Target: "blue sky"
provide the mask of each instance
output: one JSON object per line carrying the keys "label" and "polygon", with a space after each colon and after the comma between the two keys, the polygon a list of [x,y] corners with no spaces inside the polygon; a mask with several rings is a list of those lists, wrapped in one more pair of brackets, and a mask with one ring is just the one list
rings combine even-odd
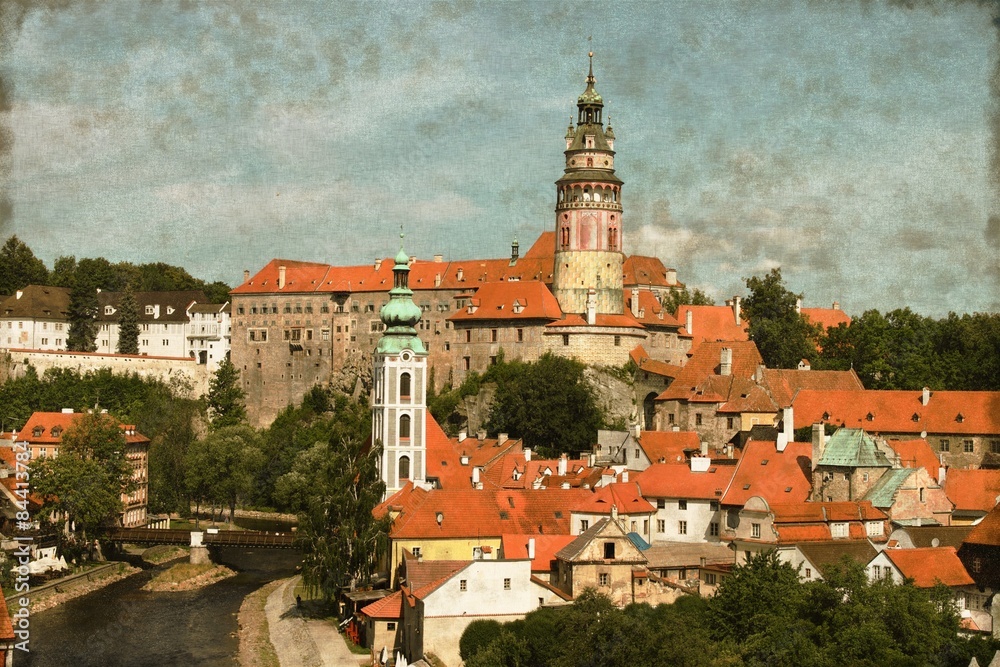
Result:
{"label": "blue sky", "polygon": [[997,103],[989,88],[999,52],[990,7],[976,3],[780,2],[485,2],[479,3],[11,2],[0,4],[0,73],[6,94],[0,98],[0,197],[6,197],[0,235],[19,234],[49,265],[60,254],[181,264],[200,277],[235,284],[274,257],[347,264],[394,254],[400,224],[407,230],[407,250],[424,258],[440,252],[448,258],[505,256],[515,235],[524,248],[553,224],[554,182],[562,173],[563,134],[585,81],[588,48],[594,51],[595,76],[617,135],[617,172],[624,180],[625,250],[658,256],[686,282],[721,299],[745,291],[742,279],[780,265],[789,285],[814,306],[840,301],[849,313],[906,306],[930,315],[1000,309],[1000,223],[986,222],[1000,207],[991,167],[996,139],[991,130]]}

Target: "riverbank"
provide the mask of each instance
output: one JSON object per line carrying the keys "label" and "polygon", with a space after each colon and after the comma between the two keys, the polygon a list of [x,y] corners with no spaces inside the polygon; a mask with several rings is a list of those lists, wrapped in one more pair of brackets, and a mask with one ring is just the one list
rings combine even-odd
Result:
{"label": "riverbank", "polygon": [[188,591],[204,587],[230,577],[236,576],[236,572],[223,565],[217,565],[210,563],[201,564],[187,563],[179,563],[158,574],[142,587],[142,591],[155,592]]}
{"label": "riverbank", "polygon": [[267,584],[252,593],[245,598],[238,613],[239,642],[238,663],[241,667],[280,667],[280,661],[270,640],[265,608],[269,595],[283,584],[285,580],[277,580]]}
{"label": "riverbank", "polygon": [[89,572],[79,573],[50,582],[42,587],[36,587],[28,594],[31,601],[31,612],[36,613],[49,609],[107,586],[142,571],[140,568],[134,567],[126,563],[112,563]]}

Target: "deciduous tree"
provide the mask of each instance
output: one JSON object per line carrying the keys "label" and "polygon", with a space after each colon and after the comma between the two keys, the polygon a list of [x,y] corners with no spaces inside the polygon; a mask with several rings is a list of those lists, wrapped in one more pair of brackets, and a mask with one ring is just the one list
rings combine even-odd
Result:
{"label": "deciduous tree", "polygon": [[744,303],[743,311],[749,322],[748,330],[749,338],[754,341],[766,365],[772,368],[795,368],[802,359],[814,359],[817,353],[816,343],[819,333],[818,328],[808,323],[796,309],[797,300],[802,297],[786,289],[779,267],[763,277],[752,277],[745,280],[750,293]]}
{"label": "deciduous tree", "polygon": [[0,249],[0,294],[9,295],[31,284],[43,285],[47,283],[48,271],[43,262],[35,256],[31,249],[15,235],[11,235]]}

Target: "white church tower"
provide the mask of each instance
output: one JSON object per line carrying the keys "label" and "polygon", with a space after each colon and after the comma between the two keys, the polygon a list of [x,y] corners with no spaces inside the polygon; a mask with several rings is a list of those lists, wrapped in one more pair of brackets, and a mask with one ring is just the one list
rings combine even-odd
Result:
{"label": "white church tower", "polygon": [[409,258],[401,246],[394,265],[394,284],[389,293],[389,301],[380,309],[380,317],[385,326],[385,331],[376,348],[373,359],[372,442],[382,444],[380,469],[388,497],[411,481],[417,485],[426,485],[426,416],[427,350],[414,328],[423,315],[412,299],[412,292],[408,286]]}

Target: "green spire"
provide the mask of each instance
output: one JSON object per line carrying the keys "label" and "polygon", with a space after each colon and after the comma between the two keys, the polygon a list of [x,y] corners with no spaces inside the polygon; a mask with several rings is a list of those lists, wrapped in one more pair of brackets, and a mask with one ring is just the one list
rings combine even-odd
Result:
{"label": "green spire", "polygon": [[593,73],[593,52],[589,52],[590,63],[589,72],[586,81],[587,87],[583,94],[578,99],[578,106],[590,105],[603,106],[603,100],[600,94],[598,94],[594,87],[596,80]]}
{"label": "green spire", "polygon": [[426,354],[427,350],[416,332],[415,325],[420,321],[422,314],[420,309],[412,300],[412,291],[408,286],[409,258],[402,245],[403,234],[401,233],[400,249],[395,258],[394,272],[394,286],[389,292],[389,301],[380,309],[380,317],[386,329],[377,346],[377,352],[384,354],[396,354],[407,348],[418,354]]}

